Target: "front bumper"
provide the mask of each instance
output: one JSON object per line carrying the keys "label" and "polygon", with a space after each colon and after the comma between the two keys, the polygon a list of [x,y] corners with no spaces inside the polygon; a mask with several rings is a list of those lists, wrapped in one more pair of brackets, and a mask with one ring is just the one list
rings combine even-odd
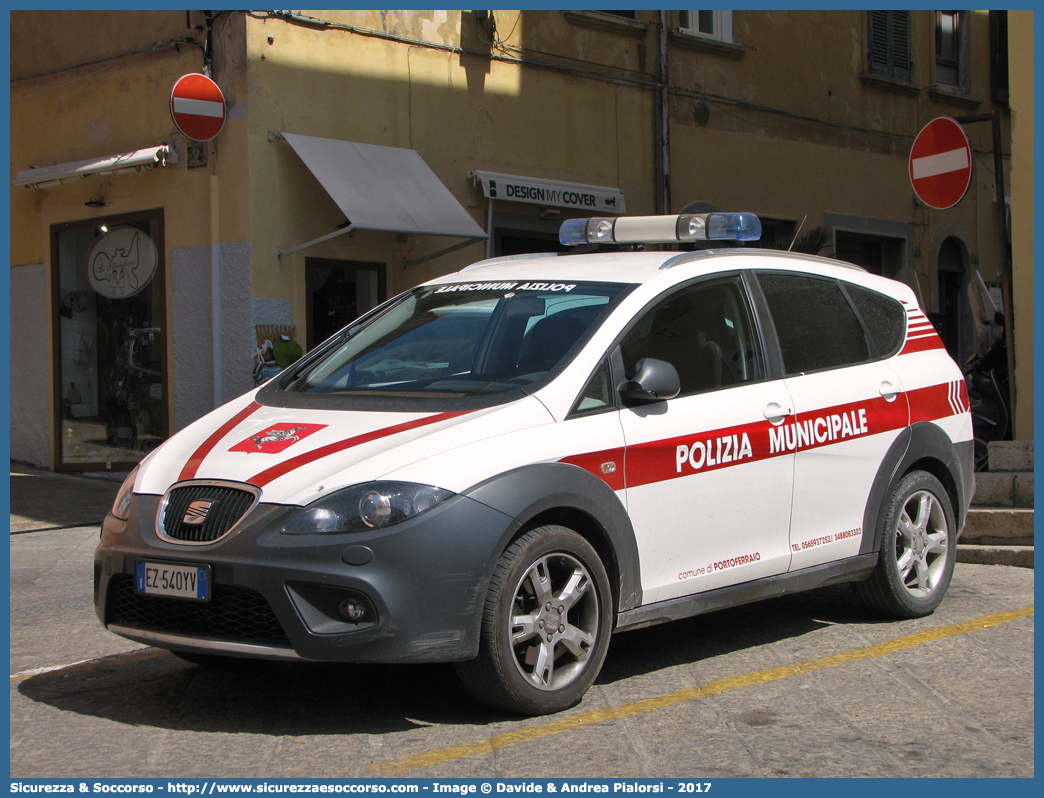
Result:
{"label": "front bumper", "polygon": [[[278,528],[296,508],[260,503],[240,530],[209,545],[187,545],[160,540],[154,527],[161,496],[134,495],[127,523],[108,515],[94,560],[94,598],[98,617],[109,630],[133,640],[169,649],[252,657],[297,658],[343,662],[452,661],[473,658],[477,653],[482,608],[496,557],[519,526],[511,517],[464,496],[455,496],[421,516],[380,531],[335,535],[282,535]],[[138,560],[210,566],[211,600],[203,603],[136,593],[133,584]],[[337,608],[348,598],[362,599],[372,611],[358,623],[347,622]]]}

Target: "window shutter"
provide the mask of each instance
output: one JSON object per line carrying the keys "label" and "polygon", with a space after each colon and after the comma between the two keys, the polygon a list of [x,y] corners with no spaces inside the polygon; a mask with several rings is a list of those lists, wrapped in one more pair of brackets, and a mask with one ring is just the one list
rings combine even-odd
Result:
{"label": "window shutter", "polygon": [[910,11],[884,11],[869,11],[869,44],[870,72],[887,75],[894,78],[905,80],[911,80],[910,51]]}
{"label": "window shutter", "polygon": [[1009,100],[1009,76],[1007,11],[1003,10],[997,11],[989,11],[990,29],[991,86],[991,97],[994,102],[1008,104]]}
{"label": "window shutter", "polygon": [[910,59],[910,11],[893,11],[888,13],[891,18],[891,41],[892,45],[891,60],[891,67],[893,76],[907,80],[911,78]]}
{"label": "window shutter", "polygon": [[887,11],[869,11],[869,20],[870,40],[869,44],[870,56],[870,72],[885,73],[888,69],[888,58]]}

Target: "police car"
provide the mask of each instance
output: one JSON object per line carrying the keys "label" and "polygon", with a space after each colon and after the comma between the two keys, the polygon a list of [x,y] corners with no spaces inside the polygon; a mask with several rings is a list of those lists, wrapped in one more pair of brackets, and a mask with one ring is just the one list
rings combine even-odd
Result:
{"label": "police car", "polygon": [[[611,634],[790,592],[846,581],[875,610],[907,619],[932,613],[946,592],[973,487],[973,431],[964,380],[908,287],[835,260],[750,248],[662,251],[632,251],[494,258],[409,290],[362,317],[256,391],[204,416],[151,453],[126,480],[103,527],[93,566],[97,614],[109,631],[204,664],[240,657],[356,662],[454,662],[467,691],[489,705],[531,715],[558,711],[577,703],[599,674]],[[560,235],[565,244],[757,240],[761,225],[751,213],[567,220]]]}

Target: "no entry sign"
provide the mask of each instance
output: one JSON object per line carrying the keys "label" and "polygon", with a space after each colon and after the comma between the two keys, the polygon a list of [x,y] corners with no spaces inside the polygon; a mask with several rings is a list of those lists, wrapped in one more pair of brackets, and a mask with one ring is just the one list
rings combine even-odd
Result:
{"label": "no entry sign", "polygon": [[170,96],[170,110],[174,123],[183,134],[196,141],[208,141],[218,135],[224,124],[226,112],[224,100],[221,90],[213,80],[201,74],[192,73],[183,76],[176,81]]}
{"label": "no entry sign", "polygon": [[914,192],[926,205],[938,209],[946,209],[954,206],[963,198],[970,184],[972,168],[972,151],[966,135],[961,125],[950,117],[940,117],[932,121],[920,131],[911,150],[909,162],[909,175]]}

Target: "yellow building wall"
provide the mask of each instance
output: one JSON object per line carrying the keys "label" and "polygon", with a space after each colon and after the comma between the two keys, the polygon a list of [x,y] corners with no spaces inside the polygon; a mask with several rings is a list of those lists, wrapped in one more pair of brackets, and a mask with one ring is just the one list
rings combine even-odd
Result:
{"label": "yellow building wall", "polygon": [[[480,226],[485,226],[486,200],[465,174],[476,169],[620,188],[626,193],[629,213],[653,213],[652,93],[627,86],[389,40],[338,29],[314,30],[275,19],[247,19],[251,107],[249,131],[255,296],[294,298],[294,324],[305,325],[304,262],[307,257],[386,262],[389,296],[435,276],[456,270],[484,256],[481,243],[412,267],[402,265],[456,243],[461,239],[410,236],[398,243],[391,234],[359,231],[279,259],[275,253],[333,231],[345,218],[284,140],[269,141],[269,130],[415,149]],[[468,41],[471,12],[448,11],[410,12],[308,11],[327,20],[410,39],[422,39],[455,48]],[[507,42],[514,45],[561,33],[558,12],[497,12],[516,20]],[[618,45],[635,59],[639,42],[630,37]],[[581,40],[599,33],[583,30]]]}
{"label": "yellow building wall", "polygon": [[[176,78],[203,69],[202,51],[197,46],[158,47],[154,46],[199,33],[186,28],[184,12],[12,12],[12,77],[10,102],[11,180],[24,169],[102,157],[167,143],[175,148],[179,162],[145,172],[93,176],[40,190],[17,186],[10,188],[10,261],[12,268],[42,263],[51,272],[51,226],[155,209],[163,209],[165,246],[162,254],[168,298],[174,281],[172,250],[251,240],[245,116],[230,117],[216,141],[207,148],[208,166],[189,170],[188,141],[174,126],[167,103]],[[245,72],[236,68],[236,44],[242,50],[242,20],[237,35],[234,22],[218,36],[215,76],[229,100],[245,93]],[[167,364],[174,363],[173,306],[169,298],[165,309]],[[169,428],[174,429],[174,394],[169,392]],[[86,207],[88,200],[102,201],[102,207]],[[202,22],[202,14],[194,13],[192,22]]]}
{"label": "yellow building wall", "polygon": [[[907,174],[911,143],[923,126],[936,117],[969,115],[991,110],[989,63],[989,13],[972,11],[969,28],[967,92],[957,100],[935,89],[934,12],[914,11],[911,18],[912,87],[905,91],[885,90],[867,79],[867,11],[733,11],[734,41],[748,49],[737,57],[688,48],[673,40],[670,49],[670,84],[694,89],[671,95],[672,207],[675,212],[694,200],[710,201],[724,210],[745,210],[798,223],[807,215],[806,227],[822,224],[824,213],[837,212],[912,225],[913,262],[928,310],[938,309],[937,286],[931,275],[931,249],[943,226],[961,225],[973,239],[972,263],[988,283],[1000,284],[1000,242],[994,207],[993,144],[990,123],[964,124],[975,154],[972,184],[965,198],[954,208],[937,211],[917,202]],[[696,103],[703,103],[710,116],[704,121],[697,121]],[[797,38],[816,47],[794,46]]]}

